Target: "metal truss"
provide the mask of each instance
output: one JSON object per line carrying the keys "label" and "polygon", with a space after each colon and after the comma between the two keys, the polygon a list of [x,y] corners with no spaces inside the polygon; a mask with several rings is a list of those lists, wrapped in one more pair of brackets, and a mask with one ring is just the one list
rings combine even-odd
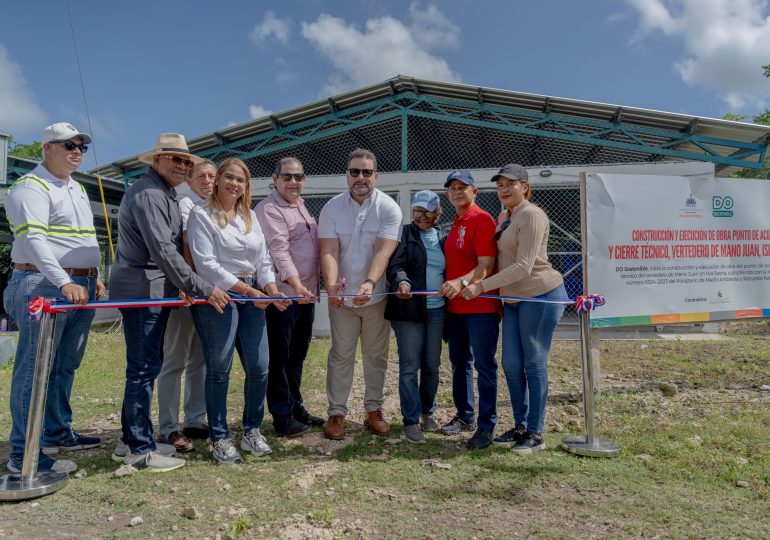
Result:
{"label": "metal truss", "polygon": [[[702,136],[693,133],[694,129],[679,131],[642,126],[624,122],[620,112],[610,121],[550,113],[548,106],[542,111],[488,104],[481,99],[476,102],[425,95],[413,92],[404,92],[341,110],[330,102],[330,112],[323,116],[283,126],[274,118],[272,130],[234,141],[221,140],[218,146],[198,151],[198,155],[217,161],[232,156],[247,160],[283,151],[341,134],[368,128],[384,122],[401,119],[401,147],[400,171],[410,171],[409,151],[411,143],[409,129],[409,118],[417,118],[487,130],[494,130],[534,138],[534,145],[539,145],[543,139],[586,145],[591,149],[585,156],[588,161],[604,147],[646,157],[640,160],[654,161],[665,158],[714,162],[719,166],[732,166],[760,169],[765,161],[766,144]],[[124,172],[126,182],[140,175],[145,169]]]}

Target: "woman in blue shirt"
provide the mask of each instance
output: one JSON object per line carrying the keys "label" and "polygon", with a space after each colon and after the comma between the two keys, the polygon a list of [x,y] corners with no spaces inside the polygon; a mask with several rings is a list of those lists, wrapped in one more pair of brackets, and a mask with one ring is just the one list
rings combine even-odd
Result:
{"label": "woman in blue shirt", "polygon": [[436,431],[440,428],[432,415],[435,410],[435,399],[438,387],[441,346],[444,331],[445,311],[445,299],[441,296],[412,295],[411,290],[438,290],[445,280],[446,263],[443,251],[445,236],[435,225],[441,213],[438,195],[430,190],[424,190],[415,194],[411,203],[413,222],[403,227],[400,243],[391,258],[386,273],[390,291],[396,292],[396,296],[388,296],[384,318],[390,320],[396,336],[399,356],[399,389],[401,410],[404,426],[403,436],[407,441],[420,444],[425,442],[423,431]]}

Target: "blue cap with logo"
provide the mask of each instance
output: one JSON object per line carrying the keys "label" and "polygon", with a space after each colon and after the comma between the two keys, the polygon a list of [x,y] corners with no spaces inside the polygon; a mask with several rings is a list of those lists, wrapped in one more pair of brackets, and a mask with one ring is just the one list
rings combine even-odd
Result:
{"label": "blue cap with logo", "polygon": [[411,205],[412,208],[419,207],[424,208],[430,212],[434,212],[439,204],[439,198],[437,194],[430,190],[423,190],[414,194]]}
{"label": "blue cap with logo", "polygon": [[445,188],[448,188],[450,184],[453,180],[458,180],[465,184],[469,186],[475,187],[476,185],[475,180],[469,171],[464,169],[456,169],[449,173],[449,174],[444,185]]}

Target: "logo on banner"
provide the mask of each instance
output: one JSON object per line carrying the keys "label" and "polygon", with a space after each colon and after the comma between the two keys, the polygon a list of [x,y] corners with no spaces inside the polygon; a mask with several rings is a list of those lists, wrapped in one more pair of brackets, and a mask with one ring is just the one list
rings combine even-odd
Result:
{"label": "logo on banner", "polygon": [[685,208],[680,208],[679,215],[680,218],[703,218],[703,211],[697,208],[697,201],[691,193],[690,195],[685,201]]}
{"label": "logo on banner", "polygon": [[709,302],[710,304],[714,304],[729,303],[732,299],[729,297],[725,296],[721,290],[718,290],[717,293],[716,297],[709,298]]}
{"label": "logo on banner", "polygon": [[712,213],[713,217],[733,217],[733,212],[732,210],[734,202],[731,196],[722,197],[718,196],[712,196]]}

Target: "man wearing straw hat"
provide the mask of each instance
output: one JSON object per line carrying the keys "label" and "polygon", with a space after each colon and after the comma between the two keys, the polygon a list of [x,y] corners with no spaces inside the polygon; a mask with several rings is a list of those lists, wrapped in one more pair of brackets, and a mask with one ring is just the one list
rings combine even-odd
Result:
{"label": "man wearing straw hat", "polygon": [[[79,167],[92,139],[68,123],[57,123],[45,128],[43,136],[43,161],[31,172],[23,176],[10,188],[5,207],[14,238],[11,254],[13,262],[13,274],[4,292],[4,306],[19,328],[19,337],[12,378],[10,398],[12,425],[10,439],[10,458],[6,466],[11,473],[19,473],[22,466],[40,322],[30,319],[27,309],[30,301],[39,296],[51,298],[64,296],[68,302],[84,304],[90,299],[101,299],[105,289],[97,274],[101,258],[89,200],[84,188],[70,176]],[[73,472],[77,466],[70,460],[53,460],[47,454],[92,448],[100,444],[100,439],[76,433],[72,428],[72,411],[69,403],[75,371],[83,358],[94,310],[73,310],[58,315],[53,345],[54,355],[49,376],[41,451],[38,464],[39,471]]]}
{"label": "man wearing straw hat", "polygon": [[[154,149],[140,155],[138,160],[152,166],[126,192],[121,202],[118,222],[119,238],[116,259],[112,269],[110,283],[111,300],[153,299],[180,296],[187,299],[192,296],[203,296],[220,312],[230,299],[225,292],[207,283],[194,272],[182,257],[181,215],[175,187],[184,182],[195,163],[202,160],[190,154],[184,136],[172,132],[159,135]],[[161,370],[165,329],[170,311],[168,307],[121,307],[127,356],[126,383],[121,417],[122,437],[112,458],[137,467],[166,472],[183,466],[185,461],[171,456],[175,450],[174,446],[156,444],[152,437],[152,424],[150,413],[154,381]]]}

